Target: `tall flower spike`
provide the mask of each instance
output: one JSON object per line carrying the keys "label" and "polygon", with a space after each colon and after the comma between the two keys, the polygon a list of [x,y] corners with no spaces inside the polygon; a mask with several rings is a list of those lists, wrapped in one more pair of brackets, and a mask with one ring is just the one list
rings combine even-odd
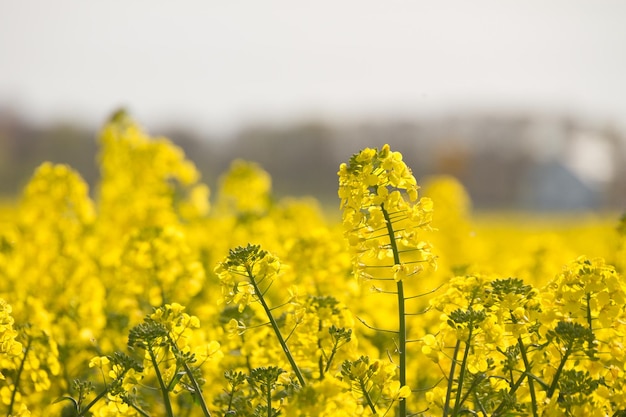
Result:
{"label": "tall flower spike", "polygon": [[[403,161],[400,153],[391,151],[389,145],[384,145],[380,150],[367,148],[352,156],[348,164],[341,164],[339,171],[339,193],[346,236],[355,253],[354,265],[355,273],[359,278],[386,281],[395,281],[398,304],[398,333],[397,350],[399,358],[399,383],[401,388],[406,386],[406,349],[407,339],[405,306],[404,281],[413,277],[422,270],[424,264],[435,267],[435,258],[430,251],[430,244],[422,239],[422,231],[430,229],[433,206],[432,201],[427,198],[418,199],[418,185],[410,169]],[[405,398],[399,398],[398,416],[403,417],[407,415]]]}
{"label": "tall flower spike", "polygon": [[[242,312],[249,303],[256,301],[260,303],[281,346],[301,386],[305,387],[305,381],[301,371],[297,365],[284,337],[281,332],[277,321],[264,296],[265,291],[267,290],[278,273],[280,268],[280,262],[275,256],[255,245],[249,244],[245,247],[239,247],[229,250],[229,255],[215,267],[215,271],[220,280],[224,296],[220,302],[235,303],[239,304],[239,312]],[[259,286],[264,282],[263,289]]]}
{"label": "tall flower spike", "polygon": [[[394,258],[393,246],[402,251],[408,250],[411,254],[403,264],[397,259],[393,259],[395,281],[411,277],[423,269],[423,263],[435,267],[435,258],[431,251],[430,244],[422,239],[422,231],[430,230],[433,208],[433,202],[425,197],[418,200],[418,185],[409,167],[403,162],[401,153],[391,151],[389,145],[384,145],[381,150],[368,148],[352,156],[348,164],[342,163],[339,170],[339,193],[346,236],[355,251],[355,271],[359,277],[373,277],[367,268]],[[390,240],[389,230],[392,225],[394,238]]]}

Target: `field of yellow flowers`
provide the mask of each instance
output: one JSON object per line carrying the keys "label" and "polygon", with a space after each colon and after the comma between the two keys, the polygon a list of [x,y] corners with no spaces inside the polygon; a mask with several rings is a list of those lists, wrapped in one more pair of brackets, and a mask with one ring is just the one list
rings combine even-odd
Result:
{"label": "field of yellow flowers", "polygon": [[460,416],[626,416],[626,287],[623,277],[626,266],[626,219],[615,216],[534,220],[522,216],[476,217],[464,188],[453,178],[440,177],[418,184],[399,154],[386,146],[361,150],[338,168],[338,211],[327,214],[314,199],[274,199],[269,175],[254,163],[235,161],[221,179],[212,199],[195,166],[166,138],[151,138],[131,119],[120,112],[103,129],[99,137],[101,180],[93,192],[71,167],[44,163],[34,173],[17,204],[0,208],[0,416]]}

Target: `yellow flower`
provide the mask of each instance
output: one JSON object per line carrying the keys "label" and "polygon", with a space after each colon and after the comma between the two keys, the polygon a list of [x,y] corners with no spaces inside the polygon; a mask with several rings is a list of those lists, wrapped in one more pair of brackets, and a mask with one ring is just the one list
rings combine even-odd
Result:
{"label": "yellow flower", "polygon": [[89,363],[89,367],[91,368],[95,367],[100,368],[102,368],[110,363],[110,360],[105,356],[99,356],[91,359]]}

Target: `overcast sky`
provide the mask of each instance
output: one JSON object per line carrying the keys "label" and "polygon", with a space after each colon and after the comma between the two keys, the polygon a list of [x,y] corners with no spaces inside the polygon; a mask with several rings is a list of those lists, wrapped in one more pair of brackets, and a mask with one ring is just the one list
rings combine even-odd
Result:
{"label": "overcast sky", "polygon": [[265,119],[280,122],[309,117],[330,118],[395,115],[428,115],[464,109],[539,110],[567,112],[626,127],[626,1],[535,0],[387,1],[350,0],[280,1],[138,1],[0,0],[0,107],[14,107],[35,122],[48,122],[60,118],[77,120],[97,128],[116,107],[125,106],[151,130],[177,122],[207,132],[236,128],[243,123]]}

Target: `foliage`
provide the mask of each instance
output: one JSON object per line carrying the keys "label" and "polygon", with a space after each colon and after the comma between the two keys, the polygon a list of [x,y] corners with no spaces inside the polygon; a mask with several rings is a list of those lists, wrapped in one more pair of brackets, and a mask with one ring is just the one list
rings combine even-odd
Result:
{"label": "foliage", "polygon": [[469,198],[460,184],[450,177],[433,179],[421,190],[401,155],[385,145],[379,149],[365,148],[339,167],[340,223],[323,214],[314,200],[275,199],[271,190],[271,178],[260,166],[237,159],[221,179],[213,205],[194,165],[166,138],[151,138],[127,114],[119,113],[105,126],[99,138],[101,182],[92,193],[76,171],[65,165],[42,163],[24,189],[19,207],[3,207],[0,243],[0,416],[343,416],[347,415],[450,416],[610,416],[626,414],[625,357],[626,289],[623,278],[626,242],[624,219],[529,227],[520,221],[489,222],[471,216]]}

